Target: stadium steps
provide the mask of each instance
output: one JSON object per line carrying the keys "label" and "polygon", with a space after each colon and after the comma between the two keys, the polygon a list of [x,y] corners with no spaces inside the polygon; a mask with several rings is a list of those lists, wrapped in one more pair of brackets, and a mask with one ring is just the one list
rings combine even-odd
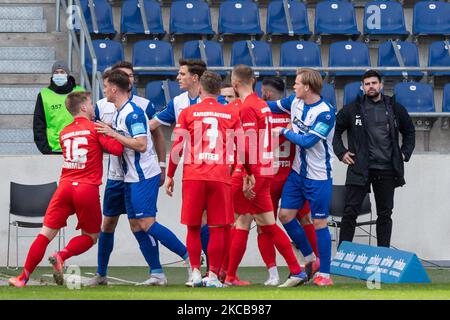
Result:
{"label": "stadium steps", "polygon": [[32,128],[34,107],[36,98],[42,87],[30,86],[25,87],[21,86],[0,86],[0,155],[36,154],[39,153],[33,141],[33,133]]}
{"label": "stadium steps", "polygon": [[26,32],[30,33],[41,32],[47,32],[47,21],[44,17],[44,11],[42,7],[22,7],[4,6],[0,6],[0,32]]}
{"label": "stadium steps", "polygon": [[55,49],[50,47],[0,47],[0,73],[20,73],[24,74],[37,73],[48,73],[55,61]]}
{"label": "stadium steps", "polygon": [[36,146],[34,142],[30,143],[0,143],[0,154],[1,156],[12,155],[35,155],[40,154],[40,153]]}
{"label": "stadium steps", "polygon": [[[33,133],[32,128],[34,107],[37,95],[41,89],[49,85],[51,74],[51,68],[54,62],[61,59],[66,60],[67,54],[67,32],[55,32],[55,0],[0,0],[0,155],[20,155],[39,154],[33,140]],[[64,21],[61,22],[64,30]]]}

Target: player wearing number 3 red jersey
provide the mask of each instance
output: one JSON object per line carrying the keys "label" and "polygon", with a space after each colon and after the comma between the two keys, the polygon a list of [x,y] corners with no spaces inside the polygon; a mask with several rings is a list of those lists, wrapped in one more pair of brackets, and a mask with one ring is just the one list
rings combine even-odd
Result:
{"label": "player wearing number 3 red jersey", "polygon": [[60,134],[60,138],[64,159],[59,185],[49,204],[45,216],[42,230],[31,246],[21,275],[10,279],[9,284],[16,287],[21,287],[25,286],[31,274],[42,259],[49,243],[57,234],[60,229],[66,226],[66,222],[69,216],[76,213],[78,220],[77,230],[81,229],[81,235],[73,238],[64,249],[50,256],[49,260],[53,267],[55,280],[59,286],[63,284],[64,261],[73,256],[79,255],[90,249],[97,240],[101,225],[101,214],[99,186],[102,182],[103,166],[103,150],[118,156],[123,153],[123,147],[118,141],[97,132],[92,121],[94,117],[94,111],[89,92],[78,92],[68,95],[65,103],[68,110],[74,117],[74,121],[63,129]]}
{"label": "player wearing number 3 red jersey", "polygon": [[234,163],[233,154],[234,139],[229,138],[240,129],[239,111],[235,108],[225,108],[217,101],[217,97],[220,93],[221,79],[219,75],[212,72],[205,71],[200,80],[200,92],[201,102],[183,110],[180,114],[175,130],[175,139],[170,157],[166,187],[167,195],[172,196],[174,185],[173,179],[177,165],[185,147],[182,190],[182,206],[181,223],[187,225],[188,230],[186,243],[192,268],[192,286],[202,286],[202,277],[200,272],[201,236],[202,213],[206,209],[207,215],[207,221],[210,237],[208,246],[209,268],[209,273],[206,287],[222,287],[222,283],[217,279],[224,255],[225,247],[229,237],[229,225],[234,222],[233,211],[231,200],[231,178],[230,163]]}

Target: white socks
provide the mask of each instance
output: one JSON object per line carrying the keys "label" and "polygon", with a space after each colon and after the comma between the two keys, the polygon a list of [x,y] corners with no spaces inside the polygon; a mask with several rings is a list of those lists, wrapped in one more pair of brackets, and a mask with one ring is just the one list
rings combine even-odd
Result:
{"label": "white socks", "polygon": [[314,252],[312,253],[306,257],[305,258],[306,263],[312,262],[316,261],[316,257],[314,253]]}
{"label": "white socks", "polygon": [[279,276],[278,271],[276,266],[272,267],[268,269],[269,275],[270,278],[274,278],[279,279]]}

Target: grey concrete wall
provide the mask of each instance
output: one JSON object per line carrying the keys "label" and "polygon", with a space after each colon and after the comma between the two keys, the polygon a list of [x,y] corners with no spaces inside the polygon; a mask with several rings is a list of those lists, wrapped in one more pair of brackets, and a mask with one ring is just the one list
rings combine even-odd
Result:
{"label": "grey concrete wall", "polygon": [[[407,184],[402,188],[397,189],[395,197],[395,208],[393,216],[394,223],[392,245],[403,250],[416,252],[420,258],[431,260],[450,260],[450,217],[448,213],[450,206],[450,199],[448,195],[450,188],[450,170],[445,170],[446,164],[450,163],[450,155],[432,155],[418,154],[413,156],[411,162],[406,165],[406,176]],[[55,181],[59,178],[61,158],[57,156],[24,156],[22,157],[0,157],[0,213],[0,266],[5,266],[6,260],[9,201],[9,181],[28,184],[37,184]],[[111,258],[111,265],[118,266],[146,265],[137,246],[137,242],[129,230],[125,215],[120,220],[116,235],[115,248]],[[181,169],[177,172],[174,198],[170,198],[160,189],[158,204],[158,221],[170,228],[184,243],[186,232],[185,227],[179,223],[181,203],[181,184]],[[257,246],[255,228],[250,233],[247,250],[242,265],[246,266],[263,265]],[[69,263],[84,266],[96,265],[97,245],[86,254],[71,259]],[[345,166],[335,161],[334,184],[343,184],[345,177]],[[179,258],[160,245],[161,263],[179,262]],[[18,263],[23,264],[32,239],[22,239],[19,246],[20,257]],[[67,231],[67,240],[78,233],[74,230],[76,225],[76,218],[72,216],[69,220]],[[48,249],[47,254],[57,249],[56,243],[52,243]],[[356,238],[358,242],[367,243],[368,238]],[[15,246],[13,241],[12,252],[12,258],[15,253]],[[375,212],[375,203],[371,195],[372,200],[373,212]],[[37,231],[28,231],[28,234],[35,235]],[[277,260],[282,265],[282,260],[279,256]],[[14,229],[11,236],[15,237]],[[364,235],[360,230],[357,234]],[[47,265],[46,260],[41,265]],[[330,229],[333,235],[335,230]]]}

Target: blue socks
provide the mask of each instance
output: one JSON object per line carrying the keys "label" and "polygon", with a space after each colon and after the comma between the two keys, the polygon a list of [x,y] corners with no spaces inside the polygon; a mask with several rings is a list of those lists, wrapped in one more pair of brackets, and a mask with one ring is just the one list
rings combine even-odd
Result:
{"label": "blue socks", "polygon": [[187,250],[185,246],[176,236],[176,235],[167,228],[157,222],[154,222],[151,227],[147,230],[147,234],[151,236],[162,243],[166,248],[180,256],[183,260],[187,260],[188,256]]}
{"label": "blue socks", "polygon": [[103,277],[107,275],[107,270],[111,253],[113,249],[114,245],[114,232],[112,233],[107,233],[101,232],[99,237],[98,246],[98,267],[97,272],[100,276],[104,276]]}
{"label": "blue socks", "polygon": [[201,227],[201,232],[200,236],[201,236],[202,249],[205,254],[206,255],[207,255],[207,251],[209,240],[209,231],[208,224],[207,226],[206,224]]}
{"label": "blue socks", "polygon": [[159,258],[159,253],[158,242],[154,238],[143,231],[135,232],[134,231],[134,235],[139,244],[140,249],[144,257],[150,268],[150,273],[154,274],[155,273],[163,273]]}
{"label": "blue socks", "polygon": [[316,230],[318,249],[320,260],[320,273],[330,274],[331,254],[331,236],[328,227]]}
{"label": "blue socks", "polygon": [[313,251],[310,245],[302,226],[300,224],[297,219],[293,219],[292,221],[283,225],[289,236],[293,241],[304,257],[306,257],[313,253]]}

